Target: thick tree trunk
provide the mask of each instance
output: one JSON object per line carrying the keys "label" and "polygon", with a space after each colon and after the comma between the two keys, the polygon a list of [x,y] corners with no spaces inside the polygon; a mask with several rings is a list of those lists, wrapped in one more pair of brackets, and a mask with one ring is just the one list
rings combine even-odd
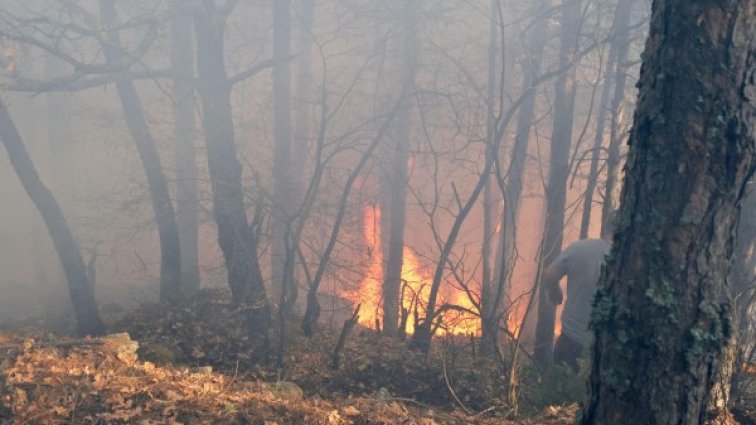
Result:
{"label": "thick tree trunk", "polygon": [[[133,139],[145,172],[152,201],[158,230],[161,250],[160,301],[175,302],[181,298],[181,267],[178,231],[167,182],[156,146],[147,124],[139,96],[132,82],[124,79],[116,80],[116,86],[128,129]],[[122,56],[120,38],[117,30],[111,30],[106,35],[104,54],[109,63],[120,63]],[[116,10],[112,0],[101,0],[100,5],[102,18],[106,27],[113,27],[117,20]]]}
{"label": "thick tree trunk", "polygon": [[[629,24],[633,0],[620,0],[616,9],[611,35],[611,39],[597,121],[597,125],[583,205],[580,232],[580,239],[587,239],[592,214],[593,198],[598,179],[598,166],[603,143],[607,112],[612,117],[611,134],[615,136],[609,142],[619,143],[616,136],[616,116],[618,112],[619,103],[624,96],[624,90],[626,71],[625,60],[626,62],[629,42]],[[611,157],[612,174],[616,174],[618,155]],[[610,108],[607,107],[612,91],[616,92]],[[605,204],[611,205],[611,200]],[[614,185],[608,183],[608,187]],[[607,212],[612,212],[611,208]]]}
{"label": "thick tree trunk", "polygon": [[45,223],[61,262],[68,282],[68,287],[74,309],[79,333],[83,335],[98,335],[104,333],[105,327],[99,315],[94,294],[88,280],[85,266],[78,246],[74,239],[67,222],[57,202],[51,193],[42,182],[27,152],[20,136],[4,103],[0,99],[0,137],[8,153],[9,159],[25,190],[40,213]]}
{"label": "thick tree trunk", "polygon": [[640,90],[622,194],[618,231],[596,297],[592,323],[597,335],[593,351],[588,401],[582,413],[581,424],[701,424],[704,420],[708,396],[722,359],[722,347],[732,333],[727,278],[733,253],[734,233],[745,184],[754,173],[756,142],[753,124],[756,119],[756,87],[753,80],[756,57],[756,1],[723,0],[700,2],[677,0],[655,0],[639,86]]}
{"label": "thick tree trunk", "polygon": [[[541,264],[545,266],[553,262],[560,253],[563,240],[564,220],[564,212],[566,204],[566,184],[569,172],[569,157],[573,126],[573,118],[576,87],[576,72],[575,63],[580,33],[581,15],[581,2],[577,0],[566,0],[562,6],[559,65],[566,70],[557,78],[554,112],[548,183],[546,189],[546,205],[543,243],[540,254]],[[547,291],[538,291],[538,318],[536,328],[534,355],[537,362],[543,366],[551,364],[555,321],[555,306],[549,299]]]}
{"label": "thick tree trunk", "polygon": [[[417,60],[417,23],[419,19],[420,8],[419,1],[399,1],[402,6],[399,16],[401,27],[393,39],[398,71],[397,78],[388,89],[393,91],[393,97],[404,96],[399,102],[400,111],[389,136],[390,158],[389,174],[384,177],[384,191],[388,196],[382,222],[386,224],[383,228],[388,229],[384,252],[383,313],[383,333],[394,338],[398,335],[399,322],[401,275],[403,265],[404,233],[406,218],[406,198],[408,181],[410,121],[411,112],[413,108],[415,71]],[[393,100],[386,105],[395,104]]]}
{"label": "thick tree trunk", "polygon": [[174,80],[173,101],[175,148],[175,162],[177,186],[176,195],[176,221],[179,234],[181,269],[181,285],[183,294],[190,294],[198,290],[200,286],[198,263],[198,238],[199,212],[197,182],[198,171],[197,170],[195,148],[197,137],[195,117],[194,86],[194,53],[192,23],[191,16],[182,13],[176,16],[171,23],[171,66],[174,72],[184,76]]}
{"label": "thick tree trunk", "polygon": [[209,171],[213,193],[214,215],[217,224],[219,243],[225,259],[229,285],[234,301],[245,308],[248,329],[255,334],[266,334],[270,324],[270,308],[263,283],[257,252],[258,242],[252,234],[245,211],[242,181],[242,168],[237,156],[230,98],[231,87],[225,69],[223,37],[223,27],[211,4],[207,3],[194,17],[197,51],[198,92],[201,103]]}

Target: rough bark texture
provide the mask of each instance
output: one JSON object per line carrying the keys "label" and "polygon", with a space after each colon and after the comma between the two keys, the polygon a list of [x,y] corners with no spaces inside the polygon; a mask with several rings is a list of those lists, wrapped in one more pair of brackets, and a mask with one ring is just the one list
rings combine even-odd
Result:
{"label": "rough bark texture", "polygon": [[[161,301],[175,302],[181,298],[181,268],[178,229],[167,183],[154,139],[148,127],[140,100],[133,82],[125,79],[120,79],[115,82],[128,129],[133,139],[145,172],[155,215],[159,236],[161,253],[160,284],[159,288]],[[105,44],[103,50],[107,61],[112,64],[120,63],[123,55],[117,30],[111,30],[105,34]],[[108,27],[113,27],[117,21],[116,11],[113,0],[100,0],[100,10],[104,24]]]}
{"label": "rough bark texture", "polygon": [[89,283],[84,263],[78,246],[71,232],[63,213],[54,197],[41,180],[27,152],[20,136],[4,103],[0,99],[0,138],[5,146],[11,163],[20,181],[28,195],[40,213],[45,223],[59,257],[68,282],[68,287],[75,313],[79,334],[84,335],[99,335],[105,332],[105,327],[99,315],[92,287]]}
{"label": "rough bark texture", "polygon": [[195,112],[193,73],[194,65],[194,52],[192,22],[191,16],[182,13],[175,17],[171,24],[171,66],[176,74],[183,74],[185,78],[178,78],[174,81],[173,94],[174,110],[175,162],[177,186],[176,195],[176,219],[179,235],[181,262],[181,283],[183,292],[188,295],[198,290],[200,286],[198,264],[198,236],[199,214],[197,179],[198,174],[196,162],[195,146],[197,138]]}
{"label": "rough bark texture", "polygon": [[[419,19],[420,8],[419,1],[401,1],[397,3],[404,6],[398,10],[398,19],[401,25],[393,39],[396,63],[390,66],[397,66],[396,81],[389,81],[390,88],[394,93],[393,98],[397,98],[397,94],[404,97],[399,102],[400,111],[390,132],[389,142],[390,150],[390,161],[389,172],[384,178],[384,191],[387,195],[382,223],[387,231],[384,253],[383,312],[384,321],[383,330],[384,335],[395,337],[398,335],[399,321],[401,274],[403,265],[404,233],[406,218],[406,198],[409,172],[408,168],[410,136],[410,117],[413,103],[415,71],[417,60],[417,31],[416,26]],[[387,105],[391,105],[395,103],[392,99]]]}
{"label": "rough bark texture", "polygon": [[756,37],[756,0],[713,0],[709,1],[655,0],[639,85],[640,90],[621,200],[619,225],[612,252],[603,274],[594,307],[593,322],[596,334],[589,385],[590,397],[582,413],[581,424],[700,424],[704,420],[707,398],[726,343],[731,332],[728,275],[730,266],[739,204],[746,182],[754,172],[756,101]]}
{"label": "rough bark texture", "polygon": [[207,3],[194,16],[197,50],[198,93],[201,103],[209,172],[213,194],[214,214],[218,230],[219,243],[225,259],[229,285],[235,303],[244,306],[249,330],[254,333],[266,333],[270,323],[270,308],[263,283],[257,252],[258,242],[252,234],[245,211],[242,181],[242,168],[237,156],[230,98],[231,89],[225,68],[222,19],[218,17],[211,3]]}
{"label": "rough bark texture", "polygon": [[[546,205],[543,244],[540,255],[541,263],[545,266],[552,263],[560,253],[563,240],[564,220],[564,212],[566,204],[566,187],[569,171],[568,163],[572,136],[574,107],[576,84],[576,69],[574,65],[580,36],[581,2],[577,0],[567,0],[562,7],[559,64],[565,71],[559,75],[555,88],[554,118],[550,151],[549,175],[546,190]],[[538,291],[538,318],[536,328],[534,354],[536,361],[542,365],[549,365],[552,357],[556,307],[549,299],[547,291]]]}

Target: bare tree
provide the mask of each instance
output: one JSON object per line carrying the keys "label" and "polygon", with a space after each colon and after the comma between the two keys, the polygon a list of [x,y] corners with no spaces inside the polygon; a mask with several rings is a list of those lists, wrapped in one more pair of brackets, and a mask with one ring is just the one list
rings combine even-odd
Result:
{"label": "bare tree", "polygon": [[[589,172],[587,179],[587,185],[583,201],[583,209],[581,218],[580,239],[587,238],[590,224],[594,195],[599,173],[599,160],[601,156],[607,114],[609,114],[611,122],[610,129],[610,144],[614,146],[618,145],[616,116],[619,112],[619,103],[624,97],[624,90],[627,68],[626,64],[629,41],[629,24],[633,4],[633,0],[620,0],[616,9],[610,37],[609,53],[607,59],[602,92],[597,120],[597,128],[595,133]],[[616,172],[618,157],[618,151],[612,151],[611,164],[607,171],[613,176]],[[607,194],[609,202],[604,201],[608,208],[612,208],[611,195]],[[612,92],[615,92],[610,108],[607,107]],[[613,183],[611,183],[607,177],[607,187],[613,191]],[[611,177],[613,182],[616,177]],[[612,210],[608,209],[604,214]]]}
{"label": "bare tree", "polygon": [[0,100],[0,137],[5,147],[12,165],[22,185],[42,217],[45,223],[61,262],[68,282],[68,287],[77,321],[78,330],[81,335],[99,335],[105,332],[105,327],[99,315],[92,285],[88,279],[85,265],[79,248],[70,229],[67,221],[57,201],[41,180],[14,124],[5,103]]}
{"label": "bare tree", "polygon": [[170,24],[171,50],[171,68],[180,77],[175,79],[172,92],[174,121],[176,186],[176,219],[179,237],[181,260],[181,281],[182,291],[187,295],[199,289],[200,283],[198,265],[198,238],[199,212],[197,183],[198,175],[196,160],[196,150],[197,132],[195,114],[194,67],[194,49],[191,11],[184,9],[178,9]]}
{"label": "bare tree", "polygon": [[[127,126],[133,139],[146,174],[160,239],[161,255],[160,300],[174,302],[181,298],[181,265],[178,230],[174,210],[162,165],[154,139],[149,129],[140,99],[133,82],[125,79],[116,79],[115,83]],[[114,66],[124,60],[122,56],[124,52],[121,47],[120,37],[117,27],[117,14],[113,0],[100,0],[100,12],[107,31],[104,44],[104,54],[108,63]]]}
{"label": "bare tree", "polygon": [[271,318],[270,307],[262,278],[257,249],[258,241],[252,230],[246,214],[242,177],[242,168],[238,158],[230,99],[232,82],[227,75],[225,65],[224,39],[225,21],[230,10],[216,6],[214,1],[207,1],[194,12],[194,26],[197,43],[197,90],[200,99],[209,171],[213,193],[214,214],[218,229],[219,243],[225,259],[229,286],[236,304],[244,307],[248,328],[254,335],[265,335],[269,327]]}
{"label": "bare tree", "polygon": [[[273,114],[275,143],[272,175],[273,187],[272,202],[273,206],[271,244],[272,295],[274,300],[280,300],[282,291],[285,258],[285,230],[290,223],[297,202],[293,179],[292,157],[291,82],[291,66],[288,58],[291,53],[291,9],[289,0],[273,1],[273,55],[278,61],[272,69],[273,87]],[[291,279],[291,285],[285,290],[293,300],[296,293],[296,287]],[[285,305],[279,305],[279,308],[287,309]]]}
{"label": "bare tree", "polygon": [[[400,26],[391,39],[392,58],[396,58],[397,63],[388,65],[398,68],[389,75],[395,75],[395,82],[390,78],[388,90],[393,91],[393,97],[402,95],[398,102],[400,111],[394,122],[388,138],[389,146],[389,166],[383,182],[383,192],[387,194],[382,221],[388,231],[384,243],[383,322],[383,333],[388,336],[397,337],[399,326],[400,290],[404,248],[404,231],[406,220],[406,202],[409,167],[410,121],[413,102],[414,85],[418,51],[417,28],[421,7],[419,0],[401,0],[395,3],[397,7],[395,13],[399,16]],[[386,104],[393,106],[394,100]]]}
{"label": "bare tree", "polygon": [[[581,16],[581,2],[577,0],[564,0],[562,7],[559,60],[560,67],[565,70],[556,79],[553,127],[551,135],[549,172],[546,190],[546,204],[543,242],[539,256],[542,264],[550,264],[560,253],[563,240],[564,220],[564,213],[566,205],[566,184],[569,173],[569,166],[568,162],[574,121],[573,117],[576,87],[576,62],[580,38]],[[534,352],[536,361],[545,366],[551,362],[555,320],[555,305],[550,302],[546,291],[540,291],[538,295],[539,299]]]}

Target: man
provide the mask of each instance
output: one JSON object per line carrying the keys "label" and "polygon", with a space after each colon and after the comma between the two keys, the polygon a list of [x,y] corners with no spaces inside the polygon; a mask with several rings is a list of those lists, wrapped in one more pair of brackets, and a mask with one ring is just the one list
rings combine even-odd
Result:
{"label": "man", "polygon": [[594,296],[604,260],[609,251],[614,231],[613,221],[610,217],[604,227],[601,239],[587,239],[576,241],[566,248],[546,269],[543,274],[544,287],[549,293],[551,301],[558,305],[563,302],[563,295],[559,283],[562,277],[567,276],[566,300],[561,317],[562,329],[554,347],[554,363],[564,362],[577,373],[579,370],[578,359],[592,339],[592,335],[588,328],[592,306]]}

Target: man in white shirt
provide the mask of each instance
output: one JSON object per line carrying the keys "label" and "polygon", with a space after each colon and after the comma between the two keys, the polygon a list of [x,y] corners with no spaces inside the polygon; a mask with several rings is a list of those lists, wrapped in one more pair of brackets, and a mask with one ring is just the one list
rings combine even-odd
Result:
{"label": "man in white shirt", "polygon": [[561,317],[562,330],[554,346],[554,363],[564,362],[576,372],[579,370],[578,359],[592,339],[592,332],[588,329],[594,296],[604,260],[609,251],[614,231],[611,218],[603,230],[602,239],[586,239],[577,241],[568,246],[546,269],[543,274],[544,290],[549,291],[550,298],[557,306],[563,302],[563,295],[559,283],[562,277],[567,276],[566,300]]}

